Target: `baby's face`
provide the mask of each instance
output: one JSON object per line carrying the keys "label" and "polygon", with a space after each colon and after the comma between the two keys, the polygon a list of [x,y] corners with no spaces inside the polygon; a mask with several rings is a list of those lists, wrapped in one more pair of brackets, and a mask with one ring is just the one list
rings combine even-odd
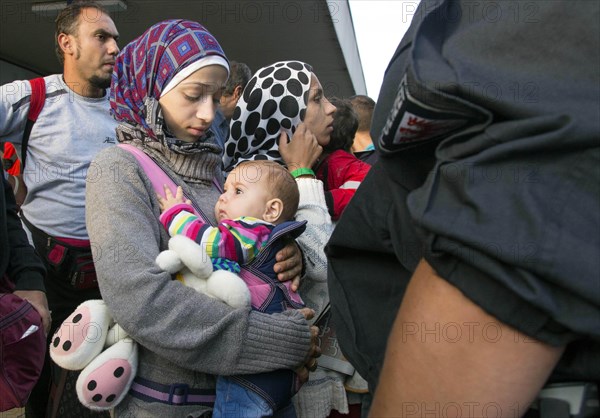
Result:
{"label": "baby's face", "polygon": [[257,218],[263,220],[267,207],[267,203],[271,197],[268,190],[268,174],[263,170],[252,164],[246,164],[234,169],[228,176],[224,186],[224,191],[219,198],[215,208],[215,215],[218,222],[227,219],[234,219],[244,216]]}

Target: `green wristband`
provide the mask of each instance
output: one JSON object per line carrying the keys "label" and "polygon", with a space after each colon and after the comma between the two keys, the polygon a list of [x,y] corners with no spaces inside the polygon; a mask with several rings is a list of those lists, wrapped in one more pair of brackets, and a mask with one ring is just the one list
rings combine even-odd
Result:
{"label": "green wristband", "polygon": [[313,170],[309,168],[300,168],[293,170],[290,174],[295,178],[299,177],[303,175],[311,175],[315,178],[315,174]]}

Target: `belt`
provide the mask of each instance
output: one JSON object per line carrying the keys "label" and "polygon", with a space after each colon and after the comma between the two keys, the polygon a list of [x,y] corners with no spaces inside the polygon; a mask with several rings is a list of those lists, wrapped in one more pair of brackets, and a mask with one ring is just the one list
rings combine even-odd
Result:
{"label": "belt", "polygon": [[47,270],[68,283],[73,287],[77,289],[84,290],[98,289],[97,277],[93,260],[90,244],[89,240],[83,240],[51,236],[33,225],[21,213],[21,219],[31,233],[36,250],[41,255]]}
{"label": "belt", "polygon": [[171,405],[200,405],[212,407],[215,401],[215,389],[203,389],[191,388],[186,384],[181,384],[177,383],[169,385],[165,385],[147,380],[138,376],[134,380],[130,389],[129,394],[134,397],[149,402],[158,402]]}

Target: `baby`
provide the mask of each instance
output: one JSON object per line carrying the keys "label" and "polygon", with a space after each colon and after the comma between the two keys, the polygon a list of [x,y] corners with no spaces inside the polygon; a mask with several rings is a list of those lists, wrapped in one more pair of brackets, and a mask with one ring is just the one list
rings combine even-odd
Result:
{"label": "baby", "polygon": [[[175,196],[165,186],[165,197],[157,196],[162,212],[160,220],[171,236],[184,235],[200,244],[211,258],[215,269],[225,269],[239,274],[250,288],[252,309],[269,314],[304,307],[298,295],[290,290],[290,282],[280,283],[273,270],[275,255],[289,240],[298,237],[305,229],[305,222],[293,222],[299,200],[299,193],[295,180],[283,166],[271,161],[248,161],[240,164],[228,175],[223,192],[215,206],[215,216],[219,225],[212,226],[202,221],[189,201],[184,198],[182,188],[178,187]],[[234,376],[218,376],[214,416],[219,417],[233,411],[240,416],[268,416],[279,410],[293,408],[291,398],[298,389],[295,373],[290,370],[277,370],[268,373]],[[244,274],[240,267],[250,265],[253,277]]]}

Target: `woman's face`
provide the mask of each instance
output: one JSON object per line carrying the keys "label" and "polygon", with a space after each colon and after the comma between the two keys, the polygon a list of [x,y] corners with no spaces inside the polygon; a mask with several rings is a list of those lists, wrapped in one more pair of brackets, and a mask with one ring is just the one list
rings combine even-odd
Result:
{"label": "woman's face", "polygon": [[198,70],[190,75],[159,99],[166,125],[170,131],[177,139],[187,142],[195,142],[205,135],[213,120],[227,77],[227,72],[224,67],[217,65],[209,65]]}
{"label": "woman's face", "polygon": [[309,94],[307,107],[304,120],[306,126],[316,137],[319,145],[326,146],[330,141],[330,136],[333,129],[333,115],[336,108],[324,95],[322,87],[317,77],[313,73],[311,76],[311,84]]}

